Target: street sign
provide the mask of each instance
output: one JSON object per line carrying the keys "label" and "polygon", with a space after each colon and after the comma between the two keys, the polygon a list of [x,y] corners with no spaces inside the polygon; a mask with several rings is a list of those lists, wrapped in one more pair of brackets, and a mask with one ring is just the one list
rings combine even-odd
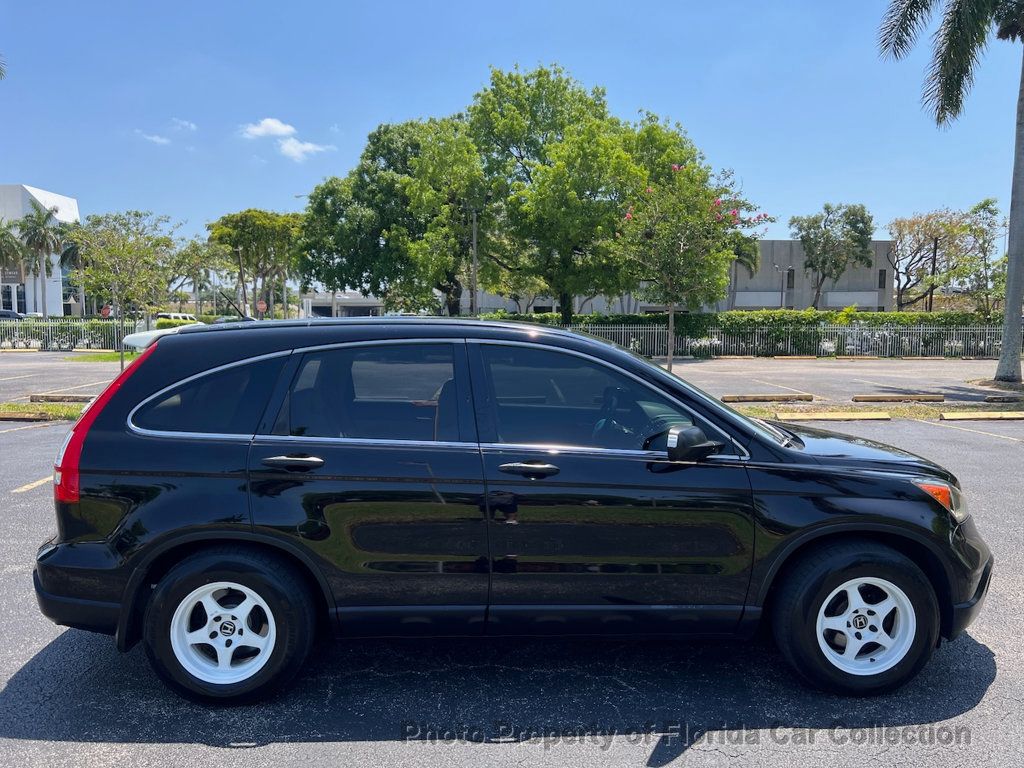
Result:
{"label": "street sign", "polygon": [[261,313],[265,313],[268,307],[267,302],[261,299],[257,302],[256,307],[257,311]]}
{"label": "street sign", "polygon": [[103,318],[107,318],[111,315],[111,310],[109,306],[105,305],[100,309],[100,313]]}

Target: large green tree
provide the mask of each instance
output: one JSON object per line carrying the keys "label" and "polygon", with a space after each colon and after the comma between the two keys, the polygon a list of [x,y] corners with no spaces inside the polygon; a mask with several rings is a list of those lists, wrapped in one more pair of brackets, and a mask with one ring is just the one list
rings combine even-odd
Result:
{"label": "large green tree", "polygon": [[835,283],[853,265],[870,266],[872,262],[871,243],[874,228],[873,219],[864,206],[859,204],[825,204],[821,212],[806,216],[795,216],[790,219],[789,224],[792,236],[801,242],[804,255],[803,269],[811,276],[815,291],[812,303],[813,309],[818,309],[823,287],[827,279]]}
{"label": "large green tree", "polygon": [[236,275],[244,304],[262,299],[272,308],[274,301],[274,287],[283,279],[287,279],[292,274],[295,251],[302,225],[303,215],[299,213],[281,213],[257,209],[249,209],[225,215],[207,225],[210,242],[227,247],[232,251],[229,271]]}
{"label": "large green tree", "polygon": [[[410,282],[439,291],[449,315],[459,315],[464,284],[471,275],[473,247],[489,255],[495,227],[494,206],[488,206],[488,190],[481,158],[464,118],[457,116],[439,120],[431,120],[423,125],[419,153],[411,162],[411,175],[403,181],[411,210],[424,224],[422,237],[409,243]],[[415,295],[415,287],[406,290]]]}
{"label": "large green tree", "polygon": [[83,224],[73,229],[69,236],[77,245],[81,257],[80,278],[85,289],[92,295],[108,297],[121,317],[131,311],[147,311],[157,307],[165,300],[164,288],[175,246],[174,228],[168,217],[140,211],[123,212],[88,216]]}
{"label": "large green tree", "polygon": [[[908,55],[935,12],[940,11],[941,20],[934,37],[933,54],[924,88],[924,101],[939,125],[948,124],[960,116],[982,54],[991,37],[1016,43],[1024,42],[1024,3],[1019,0],[892,0],[881,24],[880,45],[883,54],[899,59]],[[1021,383],[1022,305],[1024,301],[1024,58],[1018,92],[1015,134],[1015,157],[1012,175],[1003,343],[995,378],[1002,381]]]}
{"label": "large green tree", "polygon": [[729,269],[741,253],[746,260],[757,245],[752,231],[769,218],[763,214],[752,214],[753,206],[738,194],[729,175],[717,176],[694,154],[688,162],[667,164],[653,173],[644,189],[632,197],[633,201],[624,215],[622,230],[615,238],[615,249],[623,258],[626,270],[645,299],[666,305],[668,312],[668,369],[672,370],[675,345],[674,317],[677,307],[695,311],[724,298],[729,280]]}
{"label": "large green tree", "polygon": [[420,308],[416,305],[428,299],[429,290],[413,290],[415,269],[410,254],[410,244],[422,238],[426,228],[425,218],[411,207],[407,186],[413,174],[413,160],[419,156],[423,129],[423,123],[411,122],[381,125],[370,134],[358,165],[344,178],[331,177],[316,187],[309,197],[300,245],[300,272],[304,280],[319,282],[330,290],[349,288],[378,296],[391,308]]}
{"label": "large green tree", "polygon": [[31,256],[34,262],[32,271],[38,278],[39,291],[38,298],[43,317],[48,318],[47,299],[47,279],[52,273],[51,257],[62,250],[64,240],[61,226],[54,215],[54,211],[42,205],[35,200],[31,200],[31,211],[18,221],[19,232],[27,253]]}
{"label": "large green tree", "polygon": [[483,161],[493,199],[503,201],[510,235],[518,242],[518,263],[506,265],[543,280],[551,296],[557,299],[564,323],[572,320],[574,296],[609,292],[618,289],[619,271],[608,262],[609,250],[601,246],[615,230],[626,191],[642,175],[628,153],[625,128],[609,117],[603,90],[588,90],[558,67],[540,67],[529,72],[492,70],[489,86],[477,94],[469,110],[470,124]]}

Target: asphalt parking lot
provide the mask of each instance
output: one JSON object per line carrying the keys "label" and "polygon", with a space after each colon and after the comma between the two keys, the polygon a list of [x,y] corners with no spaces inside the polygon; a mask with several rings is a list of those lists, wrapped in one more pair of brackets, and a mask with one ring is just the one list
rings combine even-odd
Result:
{"label": "asphalt parking lot", "polygon": [[92,353],[78,353],[74,361],[70,360],[71,354],[64,352],[0,352],[0,402],[27,402],[30,394],[43,393],[98,394],[120,370],[117,362],[92,362]]}
{"label": "asphalt parking lot", "polygon": [[749,359],[722,358],[711,360],[681,360],[674,365],[674,373],[718,397],[724,394],[811,394],[817,402],[849,402],[853,395],[862,394],[904,395],[917,393],[942,394],[949,401],[982,401],[985,395],[999,393],[994,389],[972,385],[966,382],[992,378],[997,362],[993,360],[840,359],[758,358]]}
{"label": "asphalt parking lot", "polygon": [[1024,606],[1024,534],[1021,529],[1019,468],[1024,457],[1024,423],[971,425],[896,421],[840,425],[840,430],[906,447],[945,464],[961,476],[974,516],[996,555],[997,566],[987,606],[966,636],[939,649],[925,671],[905,689],[886,697],[856,701],[802,689],[769,643],[687,644],[662,640],[365,641],[318,645],[297,684],[276,700],[257,706],[217,709],[186,702],[167,691],[150,670],[141,647],[120,656],[109,638],[55,627],[37,612],[29,576],[35,548],[53,532],[49,465],[67,425],[0,423],[0,617],[5,651],[0,656],[0,747],[5,765],[94,766],[357,765],[667,765],[862,766],[868,762],[889,765],[1017,765],[1024,728],[1021,721],[1024,660],[1018,638]]}

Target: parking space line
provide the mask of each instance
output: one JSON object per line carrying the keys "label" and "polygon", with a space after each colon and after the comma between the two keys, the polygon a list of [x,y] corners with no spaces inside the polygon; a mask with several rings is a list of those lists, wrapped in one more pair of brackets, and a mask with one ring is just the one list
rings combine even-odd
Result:
{"label": "parking space line", "polygon": [[939,427],[943,427],[983,435],[989,436],[1020,443],[1024,443],[1024,439],[989,432],[941,422],[921,420],[919,418],[918,423],[928,424]]}
{"label": "parking space line", "polygon": [[49,475],[38,480],[28,483],[13,490],[10,492],[15,494],[24,493],[35,489],[51,481],[52,477],[53,476]]}
{"label": "parking space line", "polygon": [[[886,388],[902,390],[906,391],[909,388],[893,384],[887,384],[865,379],[853,378],[852,381],[855,381],[868,384],[874,386]],[[906,379],[910,377],[902,377]]]}
{"label": "parking space line", "polygon": [[109,383],[110,379],[105,379],[105,380],[57,389],[49,390],[42,394],[53,394],[71,391],[72,390]]}
{"label": "parking space line", "polygon": [[828,399],[821,396],[815,395],[812,393],[768,381],[752,378],[751,380],[756,382],[790,391],[798,394],[809,395],[818,399]]}
{"label": "parking space line", "polygon": [[0,429],[0,434],[32,429],[36,429],[62,425],[67,426],[67,422],[62,422],[54,421],[50,422],[36,423],[12,428]]}
{"label": "parking space line", "polygon": [[29,378],[34,376],[37,374],[25,374],[23,375],[13,376],[2,378],[0,378],[0,382],[10,381],[20,379]]}

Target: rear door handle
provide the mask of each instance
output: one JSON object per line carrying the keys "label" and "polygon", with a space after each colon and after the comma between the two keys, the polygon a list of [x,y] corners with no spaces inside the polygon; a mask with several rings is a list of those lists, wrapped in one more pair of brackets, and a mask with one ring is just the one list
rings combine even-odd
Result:
{"label": "rear door handle", "polygon": [[499,471],[512,474],[518,474],[531,479],[538,479],[558,474],[560,470],[557,466],[551,464],[539,462],[514,462],[503,464],[498,467]]}
{"label": "rear door handle", "polygon": [[324,459],[315,456],[293,455],[283,455],[281,456],[267,457],[262,460],[262,464],[267,466],[281,468],[293,471],[305,471],[324,466]]}

